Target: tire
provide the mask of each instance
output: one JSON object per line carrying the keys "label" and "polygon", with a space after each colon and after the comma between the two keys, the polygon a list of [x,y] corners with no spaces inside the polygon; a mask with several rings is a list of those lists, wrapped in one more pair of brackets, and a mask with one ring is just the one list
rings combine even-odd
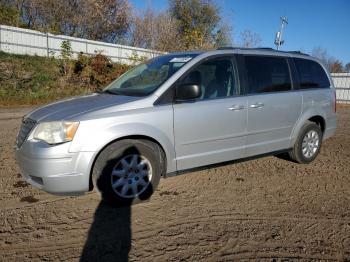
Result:
{"label": "tire", "polygon": [[320,151],[322,143],[322,139],[323,135],[321,130],[319,126],[315,123],[308,120],[301,129],[297,139],[292,150],[288,153],[291,160],[295,161],[295,162],[303,164],[307,164],[311,162],[316,158]]}
{"label": "tire", "polygon": [[160,178],[164,169],[164,164],[162,151],[158,145],[147,140],[135,140],[127,139],[115,142],[106,147],[99,155],[95,163],[92,174],[94,185],[100,193],[103,200],[114,206],[128,206],[149,199],[159,184]]}

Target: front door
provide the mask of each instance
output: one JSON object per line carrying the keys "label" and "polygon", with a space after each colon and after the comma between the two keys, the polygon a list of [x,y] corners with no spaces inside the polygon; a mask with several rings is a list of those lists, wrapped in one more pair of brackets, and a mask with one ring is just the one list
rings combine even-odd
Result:
{"label": "front door", "polygon": [[247,98],[239,96],[239,87],[236,67],[233,59],[227,58],[217,58],[206,61],[192,69],[188,73],[178,84],[193,83],[201,86],[202,96],[197,100],[178,103],[174,103],[174,125],[175,147],[177,163],[177,169],[181,170],[227,161],[245,156],[245,141],[247,118]]}

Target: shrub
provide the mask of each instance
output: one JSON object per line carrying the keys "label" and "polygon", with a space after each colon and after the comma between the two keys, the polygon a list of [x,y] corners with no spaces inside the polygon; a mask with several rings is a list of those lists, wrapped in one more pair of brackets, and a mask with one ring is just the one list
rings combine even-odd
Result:
{"label": "shrub", "polygon": [[130,66],[111,62],[108,58],[101,54],[90,56],[84,55],[83,53],[79,54],[77,60],[67,60],[71,68],[69,74],[63,75],[61,69],[62,64],[61,59],[34,56],[6,54],[0,51],[0,105],[18,104],[40,104],[65,97],[74,95],[87,94],[102,88],[118,77],[131,67]]}
{"label": "shrub", "polygon": [[70,41],[68,40],[64,40],[61,44],[61,48],[60,61],[59,66],[60,64],[60,71],[62,75],[68,75],[70,72],[72,67],[71,62],[72,57],[73,53]]}
{"label": "shrub", "polygon": [[93,88],[95,90],[105,86],[129,69],[129,66],[120,64],[115,64],[107,57],[100,53],[98,53],[92,56],[87,56],[79,53],[78,59],[75,63],[74,70],[75,75],[73,77],[76,81],[81,81],[88,86]]}

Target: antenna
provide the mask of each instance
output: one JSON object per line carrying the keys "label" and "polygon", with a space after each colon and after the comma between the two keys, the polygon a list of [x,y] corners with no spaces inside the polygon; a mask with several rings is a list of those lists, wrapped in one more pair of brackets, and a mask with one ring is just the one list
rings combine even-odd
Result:
{"label": "antenna", "polygon": [[284,16],[282,16],[281,18],[280,16],[281,23],[281,27],[280,32],[279,30],[276,34],[275,43],[277,50],[279,50],[281,45],[284,43],[284,40],[282,40],[283,31],[285,24],[288,24],[288,18]]}

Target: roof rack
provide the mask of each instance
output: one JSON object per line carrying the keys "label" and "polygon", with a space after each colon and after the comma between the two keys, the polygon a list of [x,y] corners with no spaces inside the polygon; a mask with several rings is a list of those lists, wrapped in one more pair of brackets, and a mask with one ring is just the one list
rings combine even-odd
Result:
{"label": "roof rack", "polygon": [[304,55],[309,56],[309,55],[304,53],[300,51],[289,51],[277,50],[270,47],[262,47],[254,48],[236,47],[220,47],[216,49],[219,50],[263,50],[276,52],[285,53],[292,53]]}
{"label": "roof rack", "polygon": [[220,47],[216,49],[219,50],[228,50],[226,49],[232,50],[236,50],[234,49],[241,50],[269,50],[273,51],[271,50],[276,51],[273,48],[267,47],[250,48],[242,47]]}
{"label": "roof rack", "polygon": [[279,51],[282,52],[294,53],[303,55],[310,56],[309,54],[304,53],[300,51]]}

